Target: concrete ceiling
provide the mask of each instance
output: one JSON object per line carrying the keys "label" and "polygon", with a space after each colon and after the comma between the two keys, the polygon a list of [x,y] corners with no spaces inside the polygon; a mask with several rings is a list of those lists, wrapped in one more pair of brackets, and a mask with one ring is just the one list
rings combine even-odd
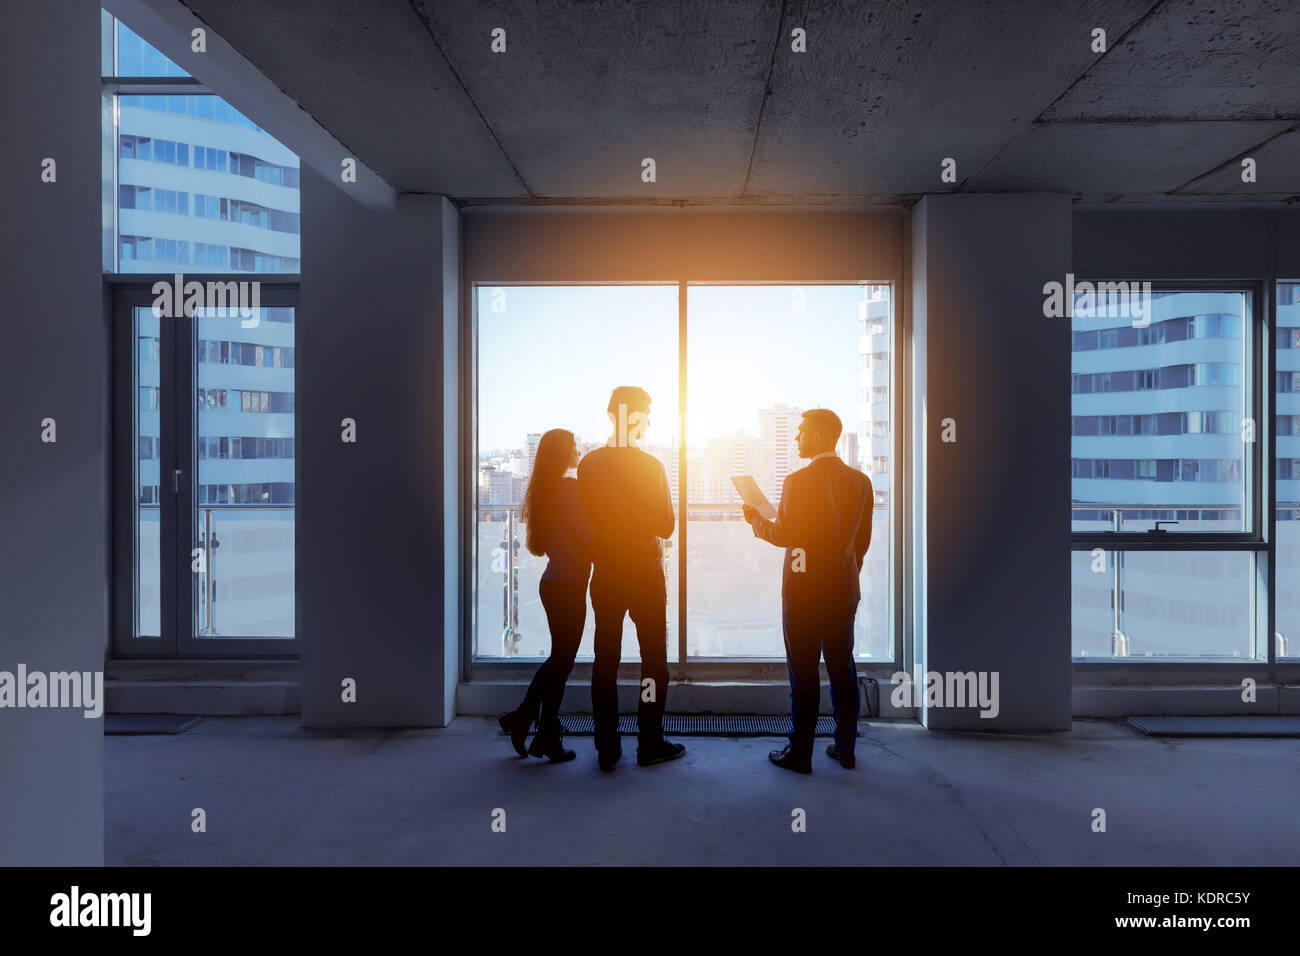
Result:
{"label": "concrete ceiling", "polygon": [[[936,191],[1060,190],[1090,202],[1300,201],[1300,6],[1292,0],[965,0],[783,0],[185,0],[188,6],[397,190],[443,194],[471,202],[568,202],[774,204],[855,204],[906,201]],[[1257,183],[1241,183],[1240,161],[1256,159]],[[940,163],[955,158],[957,183],[941,182]],[[791,30],[806,30],[807,53],[791,51]],[[1107,53],[1092,52],[1092,30],[1106,29]],[[491,32],[506,30],[506,53],[491,52]],[[656,183],[640,179],[645,157],[656,159]]]}

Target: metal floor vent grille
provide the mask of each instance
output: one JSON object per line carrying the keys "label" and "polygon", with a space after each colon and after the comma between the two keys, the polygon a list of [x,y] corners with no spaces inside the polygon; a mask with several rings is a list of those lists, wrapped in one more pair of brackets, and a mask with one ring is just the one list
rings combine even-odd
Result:
{"label": "metal floor vent grille", "polygon": [[[791,718],[786,716],[695,715],[665,715],[663,719],[665,736],[770,737],[788,736],[791,730]],[[561,715],[560,720],[565,734],[573,736],[592,736],[594,732],[592,715]],[[637,715],[629,714],[619,716],[618,733],[622,736],[635,736],[638,732]],[[816,728],[816,737],[834,737],[834,722],[832,717],[819,717]]]}

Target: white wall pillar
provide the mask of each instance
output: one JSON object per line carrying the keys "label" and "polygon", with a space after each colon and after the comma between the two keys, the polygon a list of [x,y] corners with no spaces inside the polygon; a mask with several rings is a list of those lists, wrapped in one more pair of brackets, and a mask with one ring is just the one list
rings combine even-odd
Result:
{"label": "white wall pillar", "polygon": [[[915,387],[916,498],[919,559],[914,653],[920,673],[998,673],[998,715],[981,718],[979,707],[924,707],[923,722],[933,729],[1004,730],[1068,730],[1071,717],[1070,595],[1070,320],[1043,317],[1043,284],[1063,280],[1071,265],[1071,205],[1067,196],[1047,194],[929,195],[913,210],[912,238]],[[951,419],[957,441],[943,442],[944,420]]]}
{"label": "white wall pillar", "polygon": [[[444,320],[454,323],[458,306],[458,213],[444,197],[401,194],[393,211],[367,209],[347,195],[346,188],[304,168],[302,286],[299,323],[298,407],[302,485],[297,506],[299,632],[303,642],[302,719],[305,726],[445,726],[453,717],[460,636],[447,626],[458,612],[447,600],[455,584],[455,527],[447,522],[448,497],[456,495],[455,435],[446,433],[456,391],[446,378],[457,362]],[[356,681],[356,703],[343,702],[340,686],[346,677]],[[356,443],[343,443],[341,421],[355,420]]]}
{"label": "white wall pillar", "polygon": [[[103,670],[108,638],[108,457],[110,336],[101,273],[100,8],[90,0],[6,5],[0,52],[0,125],[4,132],[0,177],[5,189],[4,229],[0,235],[0,270],[4,292],[4,369],[0,377],[0,535],[5,551],[0,577],[0,670],[99,672]],[[0,866],[87,866],[103,864],[103,722],[75,709],[6,709],[0,711]],[[42,442],[42,419],[54,419],[54,442]],[[42,162],[54,160],[55,182],[42,182]]]}

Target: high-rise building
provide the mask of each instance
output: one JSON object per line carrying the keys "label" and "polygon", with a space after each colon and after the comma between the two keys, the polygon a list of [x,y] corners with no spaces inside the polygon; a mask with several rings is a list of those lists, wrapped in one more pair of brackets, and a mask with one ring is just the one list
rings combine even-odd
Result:
{"label": "high-rise building", "polygon": [[706,486],[709,503],[739,504],[741,500],[731,480],[732,476],[753,475],[762,482],[769,455],[762,440],[746,433],[741,429],[736,429],[731,435],[708,438],[703,458],[708,462],[708,482]]}
{"label": "high-rise building", "polygon": [[522,502],[522,493],[518,483],[520,479],[516,475],[492,465],[480,465],[478,477],[478,498],[480,505],[491,506],[505,506],[516,505]]}
{"label": "high-rise building", "polygon": [[1277,436],[1276,440],[1278,521],[1294,521],[1300,519],[1300,403],[1296,396],[1300,391],[1300,283],[1278,283],[1276,381],[1275,385],[1277,396]]}
{"label": "high-rise building", "polygon": [[891,303],[889,287],[867,286],[864,290],[864,298],[859,304],[860,337],[859,352],[862,357],[860,384],[863,395],[852,464],[862,469],[871,479],[877,507],[886,505],[889,499],[890,477],[889,460],[892,453],[890,427],[890,327]]}
{"label": "high-rise building", "polygon": [[766,463],[766,481],[769,497],[779,494],[786,476],[801,465],[795,440],[803,410],[783,404],[776,404],[768,408],[759,410],[759,426],[760,438],[767,450],[769,457]]}
{"label": "high-rise building", "polygon": [[838,441],[836,450],[839,457],[846,463],[855,468],[861,468],[858,450],[858,432],[845,430]]}
{"label": "high-rise building", "polygon": [[523,474],[527,477],[531,477],[542,433],[529,433],[526,437],[526,469]]}
{"label": "high-rise building", "polygon": [[1146,530],[1159,517],[1218,531],[1242,522],[1244,467],[1243,419],[1244,383],[1243,295],[1233,292],[1197,292],[1154,293],[1145,316],[1138,320],[1079,302],[1073,319],[1072,404],[1072,486],[1076,520],[1112,524],[1118,508],[1125,531]]}
{"label": "high-rise building", "polygon": [[[297,156],[219,97],[211,93],[177,95],[119,94],[115,127],[116,239],[111,272],[220,272],[296,273],[300,271],[299,165]],[[117,75],[125,78],[188,76],[119,21],[117,25]]]}
{"label": "high-rise building", "polygon": [[[1071,516],[1076,530],[1151,531],[1160,520],[1169,533],[1245,530],[1247,448],[1265,432],[1246,418],[1248,365],[1244,333],[1250,319],[1243,293],[1215,291],[1155,291],[1146,302],[1085,296],[1075,301],[1072,322]],[[1074,573],[1074,656],[1187,655],[1226,656],[1225,635],[1245,633],[1246,603],[1209,605],[1203,590],[1187,588],[1188,574],[1207,580],[1238,580],[1240,594],[1248,593],[1248,567],[1238,556],[1226,553],[1148,554],[1107,553],[1104,562],[1077,560]]]}

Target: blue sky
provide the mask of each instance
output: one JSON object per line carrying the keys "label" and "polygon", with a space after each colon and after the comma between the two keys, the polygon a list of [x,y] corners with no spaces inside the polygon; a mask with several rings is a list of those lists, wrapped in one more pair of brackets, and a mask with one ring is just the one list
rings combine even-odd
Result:
{"label": "blue sky", "polygon": [[[588,441],[604,440],[610,430],[604,410],[611,389],[619,384],[641,385],[653,396],[649,440],[657,445],[677,442],[677,285],[655,286],[588,286],[478,287],[479,449],[522,447],[526,433],[564,426]],[[775,404],[830,407],[840,415],[847,431],[856,428],[862,363],[859,351],[861,285],[803,286],[804,312],[794,310],[796,287],[784,286],[691,286],[688,291],[688,434],[691,447],[740,427],[757,435],[757,410]],[[503,290],[505,311],[493,311],[493,301],[499,302]]]}

